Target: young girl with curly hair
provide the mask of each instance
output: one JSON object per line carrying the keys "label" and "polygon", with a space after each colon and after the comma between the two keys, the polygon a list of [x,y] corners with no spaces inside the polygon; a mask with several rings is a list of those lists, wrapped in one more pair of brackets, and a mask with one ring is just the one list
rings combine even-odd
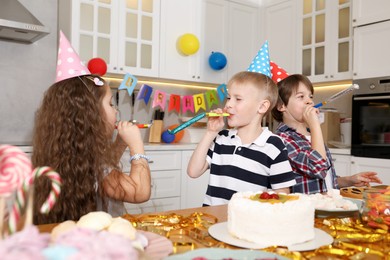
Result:
{"label": "young girl with curly hair", "polygon": [[[46,178],[38,178],[35,183],[34,198],[34,224],[56,223],[68,220],[78,220],[81,216],[93,211],[102,210],[107,211],[113,215],[120,215],[124,213],[123,201],[133,203],[139,203],[149,200],[151,192],[151,178],[147,158],[144,154],[143,142],[138,127],[129,122],[122,122],[116,123],[116,108],[112,103],[112,94],[110,89],[103,79],[96,75],[83,75],[55,82],[45,93],[41,107],[37,110],[33,140],[33,149],[32,162],[35,167],[44,166],[49,166],[59,173],[63,182],[61,192],[54,207],[47,215],[39,213],[39,209],[48,196],[50,189],[50,181]],[[119,167],[119,161],[127,146],[132,157],[130,175],[124,174]],[[115,142],[113,136],[116,126],[118,132]]]}

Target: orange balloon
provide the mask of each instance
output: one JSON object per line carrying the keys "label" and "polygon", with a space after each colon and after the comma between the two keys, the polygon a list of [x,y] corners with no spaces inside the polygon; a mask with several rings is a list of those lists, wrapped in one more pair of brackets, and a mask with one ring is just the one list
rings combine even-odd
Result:
{"label": "orange balloon", "polygon": [[[184,129],[180,131],[175,134],[175,138],[173,142],[173,143],[177,143],[183,138],[185,129]],[[179,124],[175,124],[168,127],[169,130],[173,130],[175,128],[179,126]]]}

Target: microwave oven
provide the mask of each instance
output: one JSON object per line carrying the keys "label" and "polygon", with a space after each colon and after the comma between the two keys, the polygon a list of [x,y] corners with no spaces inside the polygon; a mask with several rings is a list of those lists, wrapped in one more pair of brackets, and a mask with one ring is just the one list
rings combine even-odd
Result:
{"label": "microwave oven", "polygon": [[390,77],[385,77],[381,78],[360,79],[353,82],[359,85],[359,89],[355,91],[352,100],[352,129],[351,152],[352,155],[360,157],[381,158],[390,159]]}

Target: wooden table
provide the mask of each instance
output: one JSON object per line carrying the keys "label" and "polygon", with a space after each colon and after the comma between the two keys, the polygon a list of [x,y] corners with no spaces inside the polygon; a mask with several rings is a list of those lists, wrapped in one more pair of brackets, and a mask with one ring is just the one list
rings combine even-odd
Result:
{"label": "wooden table", "polygon": [[[390,259],[390,235],[388,234],[385,238],[377,242],[371,243],[362,243],[347,239],[345,243],[338,247],[335,242],[332,247],[336,249],[341,249],[353,255],[360,254],[366,254],[364,250],[374,252],[378,250],[384,254],[385,259]],[[227,222],[227,205],[223,205],[219,206],[215,206],[194,208],[161,212],[140,214],[141,215],[129,215],[137,219],[142,219],[143,217],[158,216],[158,215],[165,216],[172,214],[186,217],[191,215],[196,212],[211,215],[217,218],[217,222]],[[173,233],[169,232],[165,234],[172,242],[174,246],[174,253],[181,253],[198,248],[210,247],[231,248],[236,249],[238,248],[219,241],[215,240],[209,236],[209,238],[214,240],[216,243],[211,246],[205,246],[205,244],[193,239],[185,233]],[[327,253],[322,253],[317,250],[316,251],[294,252],[290,252],[286,249],[280,248],[271,248],[272,252],[276,252],[280,254],[280,249],[288,252],[284,256],[294,259],[310,259],[314,256],[328,256]],[[50,232],[57,225],[55,224],[38,225],[40,232]],[[324,219],[316,218],[316,228],[322,228],[323,226],[318,226],[318,223],[322,223]],[[331,255],[335,259],[350,259],[345,256],[340,257],[336,255]],[[322,229],[330,233],[335,232],[330,229]],[[339,236],[342,232],[336,230],[336,234],[334,236]],[[370,259],[374,255],[372,255],[367,255],[365,259]],[[334,220],[338,221],[338,219],[333,217],[328,220],[330,221]],[[181,244],[181,247],[177,246],[174,244]],[[380,256],[379,258],[375,255],[376,259],[382,259]],[[360,233],[358,230],[355,234]],[[353,221],[357,221],[355,217]],[[188,245],[185,247],[186,241]],[[351,246],[355,248],[347,248]],[[265,251],[270,250],[266,248]]]}

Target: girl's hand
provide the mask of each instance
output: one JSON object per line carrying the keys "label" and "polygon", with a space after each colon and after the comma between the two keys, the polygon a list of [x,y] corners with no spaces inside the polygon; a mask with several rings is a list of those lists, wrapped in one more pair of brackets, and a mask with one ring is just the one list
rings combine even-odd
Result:
{"label": "girl's hand", "polygon": [[[225,125],[224,121],[223,116],[218,116],[220,117],[209,117],[208,120],[207,126],[207,130],[211,132],[217,132],[221,131],[224,127]],[[224,111],[220,108],[216,109],[209,112],[220,113],[222,114]]]}
{"label": "girl's hand", "polygon": [[130,147],[131,145],[135,145],[139,143],[143,143],[140,130],[137,126],[131,122],[125,121],[120,121],[117,125],[117,127],[118,133],[122,140]]}

